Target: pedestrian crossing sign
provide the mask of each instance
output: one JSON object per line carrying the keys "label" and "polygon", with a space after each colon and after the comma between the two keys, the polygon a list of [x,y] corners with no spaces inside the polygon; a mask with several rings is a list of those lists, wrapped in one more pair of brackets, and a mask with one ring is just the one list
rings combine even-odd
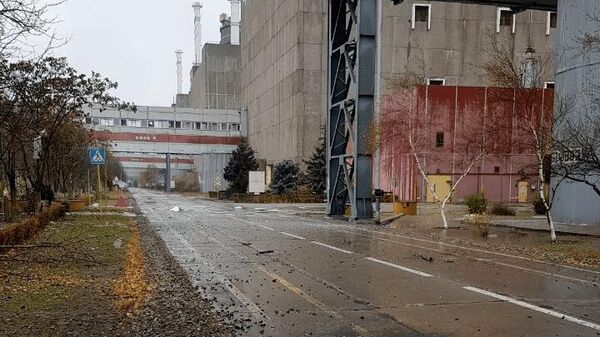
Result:
{"label": "pedestrian crossing sign", "polygon": [[101,148],[90,148],[88,152],[89,157],[90,161],[90,164],[95,165],[104,165],[106,156],[105,155],[105,150]]}

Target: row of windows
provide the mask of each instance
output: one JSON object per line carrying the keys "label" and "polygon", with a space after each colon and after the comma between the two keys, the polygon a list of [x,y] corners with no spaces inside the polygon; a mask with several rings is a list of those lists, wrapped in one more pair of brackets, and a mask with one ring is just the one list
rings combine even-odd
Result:
{"label": "row of windows", "polygon": [[[516,29],[516,12],[515,12],[509,8],[503,7],[499,7],[497,10],[496,25],[496,30],[497,34],[501,31],[501,27],[506,26],[510,27],[513,34],[515,33]],[[412,14],[412,29],[416,29],[416,23],[421,22],[426,24],[429,31],[431,28],[431,4],[414,4]],[[556,12],[547,12],[546,35],[551,34],[551,29],[557,27],[557,16]]]}
{"label": "row of windows", "polygon": [[150,120],[128,119],[113,118],[91,117],[86,117],[86,124],[93,125],[97,125],[111,127],[117,126],[137,128],[177,129],[199,130],[208,131],[240,131],[240,123],[206,122],[177,121],[169,120]]}
{"label": "row of windows", "polygon": [[[434,86],[442,86],[446,85],[446,79],[444,78],[428,78],[427,81],[427,85]],[[554,82],[544,82],[544,88],[547,89],[554,89]]]}

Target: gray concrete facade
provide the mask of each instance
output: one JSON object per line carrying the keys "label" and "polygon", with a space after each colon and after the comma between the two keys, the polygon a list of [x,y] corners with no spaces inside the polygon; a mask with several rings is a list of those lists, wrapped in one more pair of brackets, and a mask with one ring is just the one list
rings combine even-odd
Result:
{"label": "gray concrete facade", "polygon": [[326,17],[327,1],[311,0],[254,0],[245,2],[242,6],[241,44],[242,50],[242,94],[248,109],[249,142],[257,152],[257,158],[266,158],[269,165],[288,159],[299,162],[309,156],[316,146],[326,105],[326,84],[327,60],[325,56],[326,40]]}
{"label": "gray concrete facade", "polygon": [[[309,157],[318,141],[320,126],[325,117],[327,97],[327,1],[307,0],[255,0],[245,2],[242,7],[241,60],[241,73],[243,104],[247,106],[249,122],[248,126],[250,143],[257,152],[257,158],[265,158],[270,165],[288,159],[298,162]],[[481,67],[489,58],[492,41],[496,40],[513,51],[515,62],[520,63],[525,57],[527,47],[534,48],[538,57],[546,61],[543,82],[553,82],[553,57],[555,28],[550,25],[550,11],[526,11],[515,14],[513,25],[504,21],[499,25],[500,7],[429,1],[407,1],[395,7],[389,0],[380,0],[380,54],[377,92],[382,95],[389,91],[391,82],[404,74],[413,73],[425,79],[442,80],[445,85],[474,86],[490,86]],[[413,20],[419,16],[414,6],[428,8],[423,21]]]}
{"label": "gray concrete facade", "polygon": [[206,43],[202,51],[202,63],[192,67],[191,74],[190,104],[192,108],[205,109],[213,109],[240,110],[241,106],[240,97],[240,45]]}
{"label": "gray concrete facade", "polygon": [[[583,39],[586,34],[597,37],[600,29],[600,0],[559,0],[558,7],[560,32],[557,36],[557,52],[556,57],[557,63],[556,80],[558,84],[556,94],[558,102],[568,102],[569,113],[568,118],[578,119],[591,112],[598,115],[599,104],[592,101],[598,99],[598,90],[600,86],[600,45],[586,49],[582,44]],[[553,208],[553,213],[557,221],[571,223],[600,224],[600,197],[593,191],[591,187],[581,183],[571,182],[564,182],[558,187]],[[596,174],[597,184],[600,184],[600,172]],[[600,148],[596,148],[598,155],[600,157]]]}

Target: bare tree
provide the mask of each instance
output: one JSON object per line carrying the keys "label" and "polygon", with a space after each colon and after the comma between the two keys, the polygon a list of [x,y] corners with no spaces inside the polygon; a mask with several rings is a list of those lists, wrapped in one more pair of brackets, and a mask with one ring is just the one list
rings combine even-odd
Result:
{"label": "bare tree", "polygon": [[[554,222],[551,210],[555,193],[553,193],[564,180],[564,177],[551,182],[550,175],[550,160],[555,149],[555,143],[552,136],[552,127],[556,120],[561,120],[561,114],[545,111],[541,103],[544,99],[545,92],[540,88],[550,60],[536,57],[533,47],[528,49],[522,61],[517,60],[512,45],[497,40],[495,34],[489,38],[492,42],[488,54],[488,60],[482,66],[484,72],[490,83],[496,86],[512,89],[502,97],[496,99],[511,102],[514,106],[515,132],[519,133],[519,137],[514,137],[513,147],[517,147],[523,152],[533,152],[535,159],[535,163],[539,184],[539,198],[543,202],[552,242],[557,242]],[[551,190],[549,194],[547,189]]]}
{"label": "bare tree", "polygon": [[30,38],[35,37],[44,37],[48,39],[48,44],[45,51],[53,47],[53,43],[57,41],[54,33],[50,27],[57,22],[57,18],[50,14],[51,9],[63,3],[65,1],[58,1],[52,2],[36,0],[2,0],[0,3],[0,56],[5,57],[18,57],[23,58],[31,56],[36,50],[36,46],[30,42]]}

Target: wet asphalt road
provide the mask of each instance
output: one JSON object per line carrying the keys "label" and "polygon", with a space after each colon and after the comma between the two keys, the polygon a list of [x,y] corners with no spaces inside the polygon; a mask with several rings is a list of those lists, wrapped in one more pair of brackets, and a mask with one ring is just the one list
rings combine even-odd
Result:
{"label": "wet asphalt road", "polygon": [[[242,336],[578,336],[600,336],[600,273],[539,262],[504,254],[490,253],[386,232],[373,226],[357,225],[329,220],[313,220],[294,215],[295,211],[284,206],[263,209],[258,205],[237,209],[231,204],[137,189],[132,191],[140,207],[172,253],[187,272],[203,296],[214,301],[214,306],[232,322]],[[180,212],[169,211],[174,207],[180,207]]]}

